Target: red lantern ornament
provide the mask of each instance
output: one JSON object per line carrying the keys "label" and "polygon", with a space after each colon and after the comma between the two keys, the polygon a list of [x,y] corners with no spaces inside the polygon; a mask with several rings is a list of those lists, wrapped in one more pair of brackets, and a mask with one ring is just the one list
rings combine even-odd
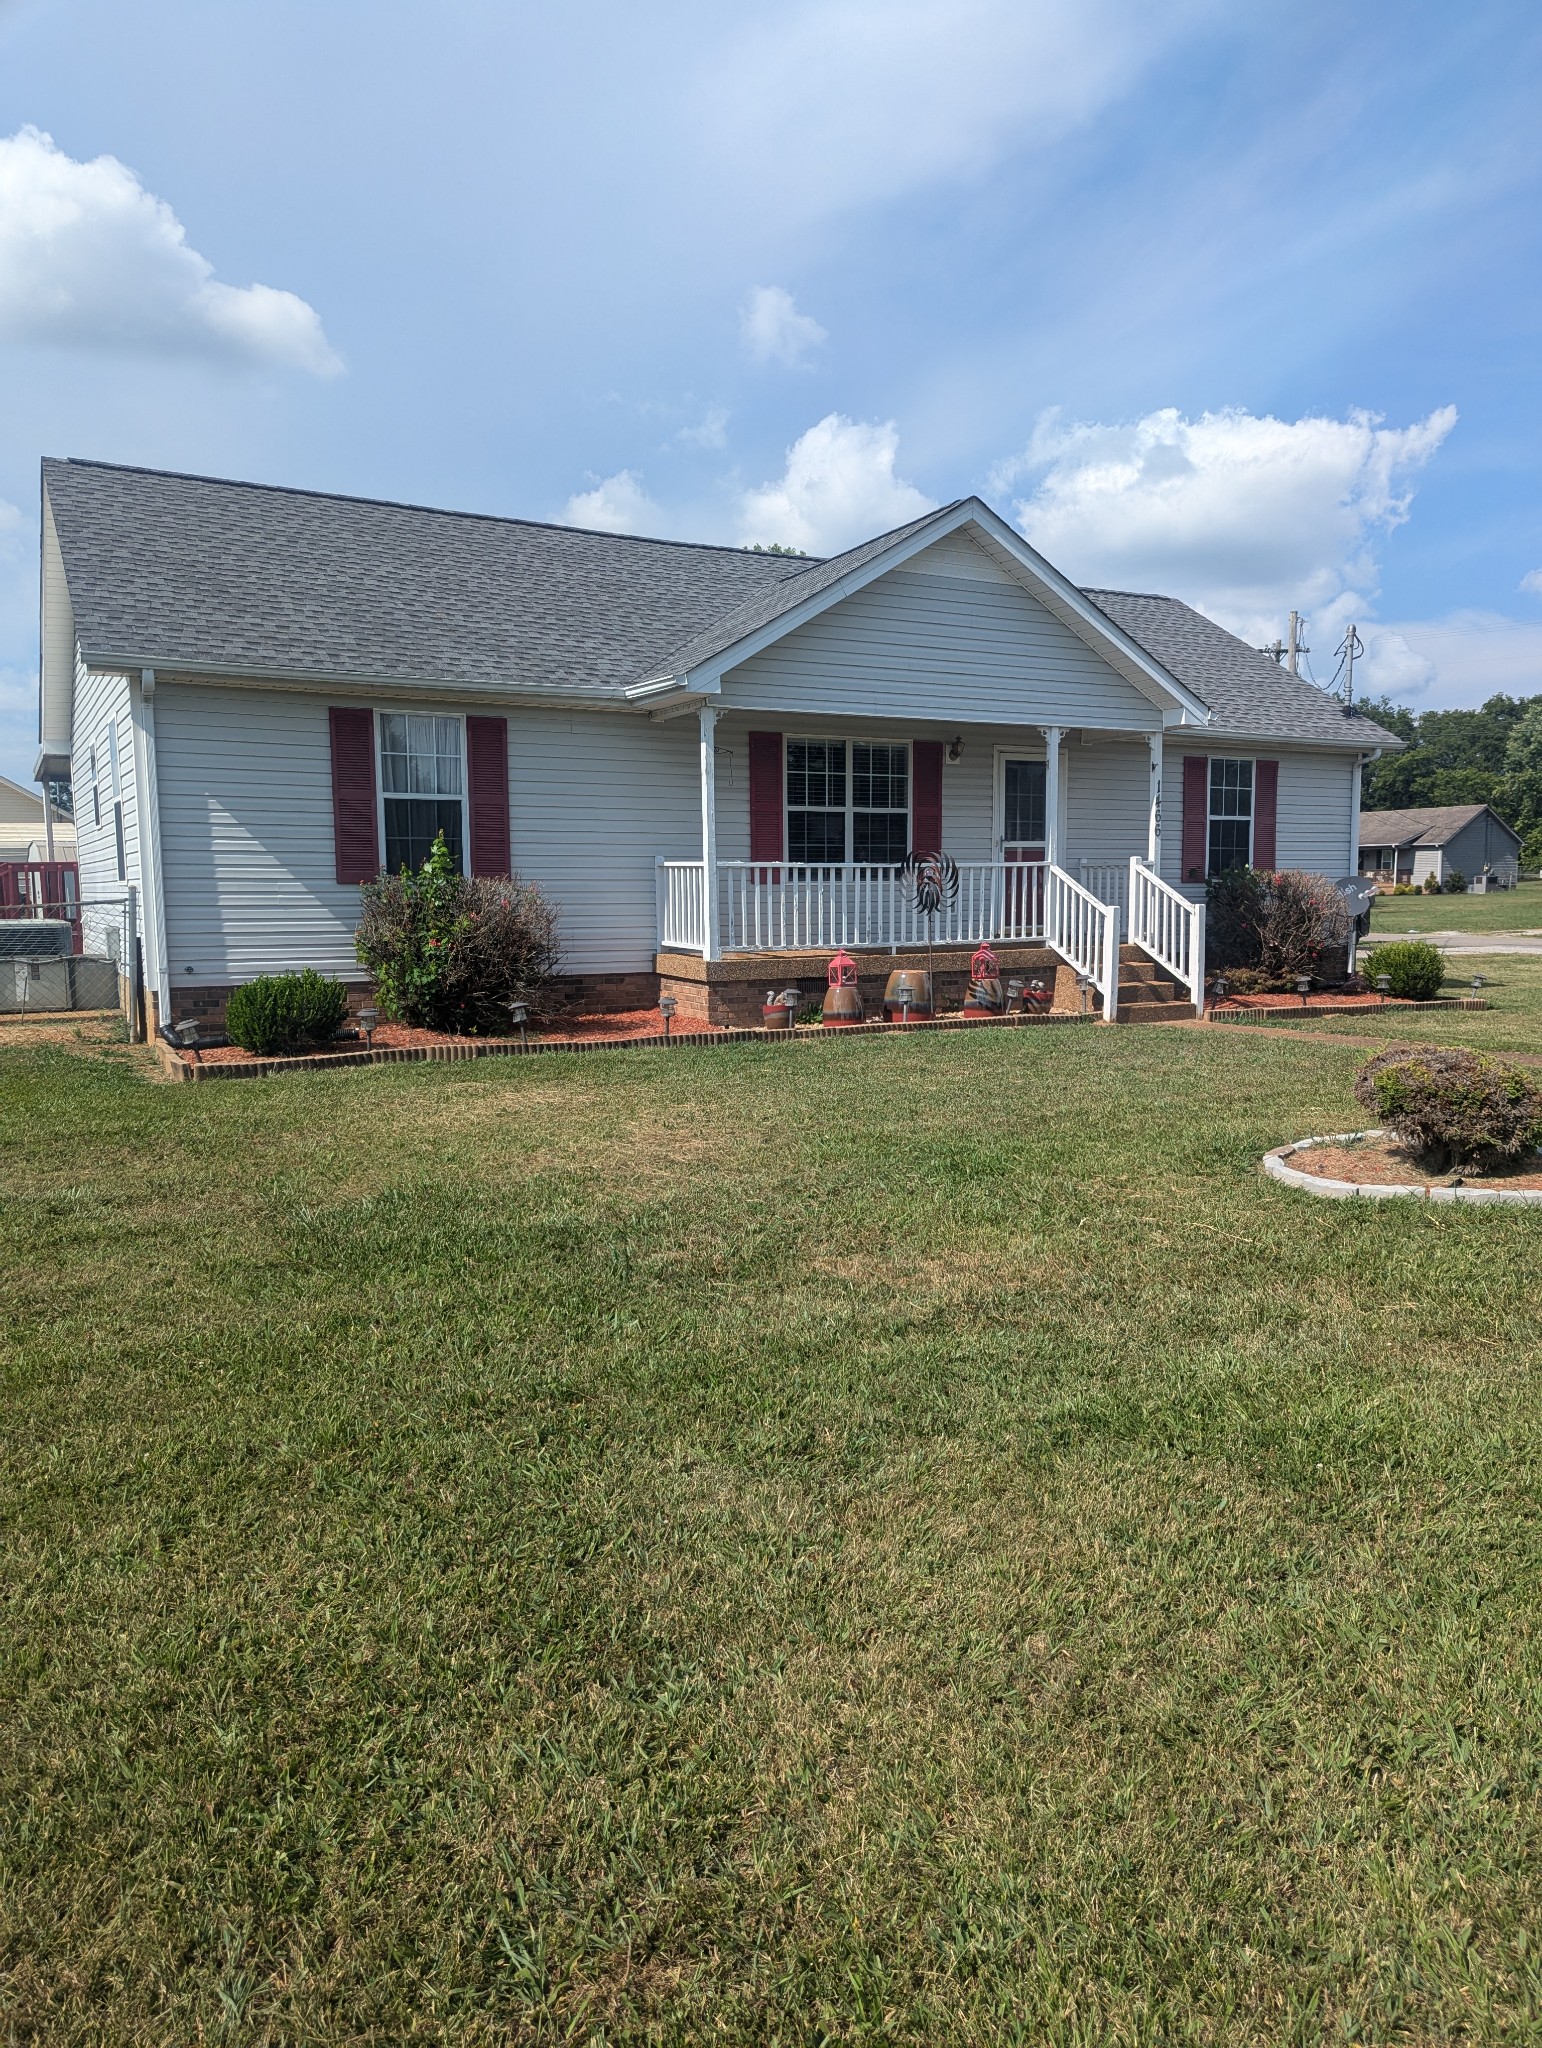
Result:
{"label": "red lantern ornament", "polygon": [[858,972],[856,960],[842,948],[830,961],[827,970],[827,991],[822,1008],[822,1023],[829,1028],[861,1024],[864,1020],[864,1011],[858,987]]}

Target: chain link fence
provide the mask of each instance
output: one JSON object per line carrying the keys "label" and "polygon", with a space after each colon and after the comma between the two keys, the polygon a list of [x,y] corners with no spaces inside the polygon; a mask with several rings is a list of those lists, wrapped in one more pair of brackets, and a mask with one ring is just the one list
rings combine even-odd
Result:
{"label": "chain link fence", "polygon": [[113,895],[79,900],[71,890],[61,901],[49,901],[35,891],[20,901],[0,904],[0,1016],[118,1010],[124,1015],[132,1038],[145,1035],[143,972],[137,933],[136,890],[130,888]]}

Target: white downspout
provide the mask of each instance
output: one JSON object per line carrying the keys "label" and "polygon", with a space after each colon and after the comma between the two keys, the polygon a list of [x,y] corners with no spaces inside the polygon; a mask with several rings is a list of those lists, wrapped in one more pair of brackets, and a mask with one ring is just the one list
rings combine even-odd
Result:
{"label": "white downspout", "polygon": [[154,724],[155,670],[141,669],[137,685],[130,676],[131,720],[135,736],[134,765],[142,910],[148,977],[155,987],[158,1029],[170,1029],[171,1003],[166,937]]}
{"label": "white downspout", "polygon": [[1161,810],[1164,736],[1161,732],[1148,734],[1150,773],[1147,862],[1153,872],[1160,873],[1161,863]]}

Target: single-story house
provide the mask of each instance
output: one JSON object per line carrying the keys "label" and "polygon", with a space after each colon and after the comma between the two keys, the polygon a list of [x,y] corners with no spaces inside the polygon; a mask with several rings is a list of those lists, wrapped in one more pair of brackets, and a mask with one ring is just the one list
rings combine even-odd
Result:
{"label": "single-story house", "polygon": [[[625,1009],[674,992],[683,1018],[756,1015],[767,986],[822,981],[824,958],[843,943],[874,973],[932,936],[950,973],[989,939],[1008,973],[1045,963],[1103,1013],[1144,1014],[1157,994],[1203,1000],[1203,881],[1239,861],[1345,875],[1357,864],[1360,765],[1397,741],[1176,599],[1078,588],[978,498],[959,500],[824,561],[82,462],[47,460],[42,467],[41,775],[72,777],[84,901],[133,888],[152,1017],[219,1016],[231,988],[260,973],[311,966],[359,983],[352,942],[362,882],[424,856],[438,830],[472,873],[532,878],[557,904],[570,998]],[[960,888],[927,929],[900,865],[910,850],[953,857]]]}
{"label": "single-story house", "polygon": [[1429,877],[1442,884],[1454,871],[1470,882],[1486,874],[1502,887],[1513,887],[1518,878],[1522,837],[1485,803],[1361,813],[1359,824],[1359,872],[1388,884],[1408,882],[1421,887]]}

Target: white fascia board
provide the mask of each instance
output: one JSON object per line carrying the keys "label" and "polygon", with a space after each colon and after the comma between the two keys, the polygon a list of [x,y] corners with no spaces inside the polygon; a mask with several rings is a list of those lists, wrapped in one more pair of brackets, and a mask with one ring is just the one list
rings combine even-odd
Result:
{"label": "white fascia board", "polygon": [[910,560],[948,534],[972,527],[994,554],[1001,553],[1014,574],[1046,608],[1125,679],[1175,723],[1208,725],[1211,711],[1100,611],[979,499],[971,498],[942,513],[874,558],[705,663],[675,678],[681,686],[694,690],[719,688],[724,673]]}
{"label": "white fascia board", "polygon": [[[689,687],[682,678],[673,674],[667,674],[626,686],[622,694],[628,704],[645,706],[677,698]],[[720,694],[721,686],[720,679],[708,682],[689,684],[692,695]]]}
{"label": "white fascia board", "polygon": [[77,650],[72,608],[59,541],[46,489],[42,488],[40,510],[40,606],[39,715],[38,730],[41,749],[52,754],[69,754],[73,727],[73,700]]}
{"label": "white fascia board", "polygon": [[211,665],[189,666],[185,661],[159,660],[141,655],[119,659],[94,655],[85,660],[89,674],[124,675],[151,669],[162,683],[390,698],[419,702],[437,697],[460,703],[471,701],[495,704],[539,704],[547,707],[624,712],[632,708],[622,696],[503,684],[489,684],[449,679],[383,680],[366,676],[309,675]]}

